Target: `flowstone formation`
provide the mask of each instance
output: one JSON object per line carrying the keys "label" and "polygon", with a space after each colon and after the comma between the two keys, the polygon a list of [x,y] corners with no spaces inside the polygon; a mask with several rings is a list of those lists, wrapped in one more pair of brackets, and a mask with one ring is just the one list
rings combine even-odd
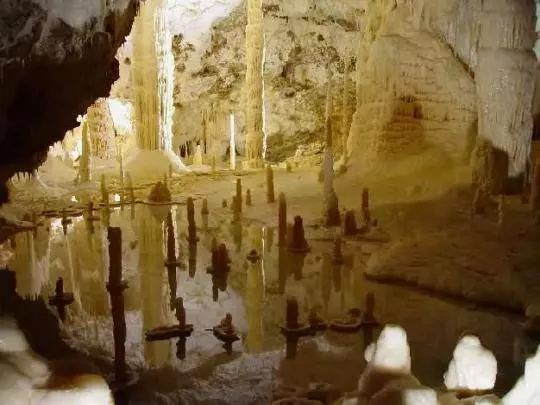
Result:
{"label": "flowstone formation", "polygon": [[457,164],[467,157],[476,135],[492,142],[494,146],[509,154],[509,175],[514,176],[523,172],[529,151],[532,126],[532,104],[534,57],[532,50],[534,42],[534,2],[530,0],[517,0],[487,3],[479,1],[452,0],[427,2],[421,1],[404,2],[384,1],[366,3],[362,24],[363,38],[357,54],[357,106],[348,142],[348,151],[352,166],[359,170],[368,170],[380,162],[387,162],[422,154],[422,160],[418,166],[434,164],[442,158]]}
{"label": "flowstone formation", "polygon": [[134,24],[133,40],[132,82],[134,88],[135,108],[134,115],[137,140],[139,150],[126,161],[126,168],[134,178],[143,178],[160,177],[171,169],[175,172],[183,172],[187,170],[179,158],[172,150],[173,85],[174,73],[174,61],[172,53],[172,45],[167,16],[169,0],[149,0],[143,4]]}

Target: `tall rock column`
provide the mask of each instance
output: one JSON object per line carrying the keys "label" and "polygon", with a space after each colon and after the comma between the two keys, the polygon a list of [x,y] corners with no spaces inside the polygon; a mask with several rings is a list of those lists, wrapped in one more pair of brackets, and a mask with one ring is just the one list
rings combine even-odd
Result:
{"label": "tall rock column", "polygon": [[536,36],[535,31],[535,0],[484,1],[480,21],[480,31],[477,69],[475,74],[478,99],[479,136],[491,141],[493,145],[509,154],[509,175],[513,177],[523,173],[530,151],[533,124],[532,109],[535,67],[536,60],[533,51]]}
{"label": "tall rock column", "polygon": [[169,170],[169,163],[175,172],[179,172],[187,170],[178,157],[172,150],[173,93],[174,83],[174,61],[172,51],[172,38],[168,26],[167,14],[169,0],[148,0],[141,4],[140,11],[134,23],[133,37],[132,79],[134,90],[135,107],[134,111],[135,127],[139,151],[138,155],[134,156],[126,162],[127,170],[136,177],[160,177]]}
{"label": "tall rock column", "polygon": [[343,77],[343,91],[342,118],[342,123],[341,152],[344,163],[346,160],[348,155],[347,150],[347,144],[352,118],[352,107],[350,103],[350,70],[352,62],[349,60],[345,60],[345,67]]}
{"label": "tall rock column", "polygon": [[266,136],[264,132],[264,110],[263,106],[264,90],[263,76],[264,56],[264,41],[262,0],[247,0],[246,52],[246,80],[245,84],[246,100],[246,154],[248,167],[262,167],[266,145]]}
{"label": "tall rock column", "polygon": [[91,159],[92,151],[90,139],[88,132],[88,123],[86,119],[82,122],[81,149],[81,154],[79,164],[79,183],[88,183],[91,179]]}

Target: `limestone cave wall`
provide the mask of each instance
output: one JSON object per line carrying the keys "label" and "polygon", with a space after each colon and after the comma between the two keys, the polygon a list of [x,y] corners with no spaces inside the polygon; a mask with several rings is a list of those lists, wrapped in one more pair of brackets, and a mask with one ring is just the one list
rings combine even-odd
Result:
{"label": "limestone cave wall", "polygon": [[458,163],[468,157],[477,135],[492,142],[494,146],[506,152],[510,158],[509,175],[522,173],[529,155],[532,130],[532,105],[536,59],[533,52],[535,37],[535,3],[531,0],[516,0],[483,2],[479,0],[390,1],[366,1],[361,25],[363,32],[358,52],[357,83],[357,107],[348,141],[351,163],[359,172],[373,168],[378,163],[433,152],[438,156]]}
{"label": "limestone cave wall", "polygon": [[[287,0],[270,0],[264,2],[264,26],[266,43],[264,76],[265,84],[266,133],[268,138],[268,159],[276,161],[294,154],[298,146],[317,140],[323,140],[326,84],[326,66],[329,62],[334,73],[334,109],[333,124],[335,137],[341,137],[341,121],[344,62],[354,60],[359,33],[358,26],[360,7],[356,2],[321,0],[304,0],[291,2]],[[175,104],[176,108],[174,129],[176,149],[181,141],[200,140],[204,137],[217,138],[217,153],[224,154],[228,144],[229,114],[235,114],[237,129],[237,145],[239,152],[244,153],[244,118],[245,40],[246,8],[245,1],[241,1],[230,13],[214,22],[208,41],[188,41],[180,34],[176,35],[173,45],[176,62]],[[355,87],[353,83],[347,99],[353,111],[355,103]],[[353,70],[350,75],[354,83],[355,77]]]}
{"label": "limestone cave wall", "polygon": [[[2,0],[0,4],[0,181],[1,185],[17,171],[34,171],[43,160],[50,145],[62,139],[67,130],[77,127],[77,116],[85,113],[87,109],[97,98],[108,96],[111,86],[118,78],[118,62],[115,57],[118,48],[129,33],[139,5],[139,0],[117,0],[106,2],[99,0],[75,0],[68,2],[47,2],[39,0]],[[7,200],[7,191],[4,187],[0,196],[1,201]]]}

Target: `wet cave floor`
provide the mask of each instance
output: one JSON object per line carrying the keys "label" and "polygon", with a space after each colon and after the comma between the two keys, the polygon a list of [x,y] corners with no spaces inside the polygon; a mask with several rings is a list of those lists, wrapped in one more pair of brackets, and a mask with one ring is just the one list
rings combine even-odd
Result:
{"label": "wet cave floor", "polygon": [[[311,251],[305,255],[291,254],[277,247],[277,203],[267,204],[264,173],[241,174],[244,190],[251,189],[253,206],[244,205],[240,222],[232,222],[231,198],[235,191],[236,174],[202,175],[168,180],[174,203],[168,208],[140,203],[111,208],[110,225],[122,228],[123,277],[129,287],[124,293],[127,330],[126,351],[127,365],[138,377],[138,383],[129,389],[130,403],[137,404],[184,403],[261,404],[270,402],[273,388],[278,384],[306,386],[310,382],[332,383],[345,392],[354,390],[365,364],[363,352],[370,338],[361,333],[345,334],[329,331],[301,340],[295,360],[285,358],[285,340],[279,329],[284,325],[286,298],[293,295],[298,300],[301,320],[306,320],[310,309],[316,308],[325,319],[341,318],[350,308],[363,308],[366,294],[373,293],[375,298],[375,315],[380,322],[398,324],[406,329],[411,348],[413,373],[426,385],[440,388],[455,345],[465,331],[479,335],[484,345],[495,353],[499,369],[496,392],[506,392],[522,373],[524,359],[516,359],[516,349],[521,343],[520,325],[523,317],[514,312],[490,308],[463,300],[452,299],[406,286],[378,283],[367,279],[363,273],[371,255],[384,249],[395,238],[404,238],[384,223],[390,221],[388,211],[381,208],[379,225],[385,238],[369,240],[345,237],[343,245],[344,264],[329,266],[325,257],[332,257],[334,235],[340,228],[322,228],[322,187],[314,170],[288,172],[276,171],[276,197],[281,191],[287,195],[289,223],[295,215],[303,215],[306,235]],[[23,231],[12,238],[13,258],[9,265],[16,273],[19,294],[23,296],[41,293],[46,297],[54,293],[54,283],[58,277],[63,277],[65,290],[74,294],[75,302],[68,307],[67,318],[62,327],[65,341],[74,349],[95,358],[109,359],[113,357],[113,330],[106,284],[108,277],[107,233],[101,221],[85,221],[81,211],[86,205],[69,202],[77,207],[65,234],[59,213],[46,216],[35,234]],[[183,297],[187,321],[194,325],[194,333],[186,340],[186,359],[177,359],[175,340],[145,343],[144,332],[157,326],[177,323],[170,303],[173,297]],[[216,286],[207,270],[211,263],[212,238],[227,246],[232,261],[229,275]],[[233,345],[233,354],[228,356],[210,330],[226,313],[230,313],[242,340]],[[164,266],[166,237],[165,220],[169,208],[173,217],[176,253],[182,264],[172,275]],[[195,247],[187,242],[186,198],[194,197],[199,241]],[[361,189],[340,185],[338,180],[337,189],[343,207],[359,208]],[[31,200],[28,204],[34,211],[61,209],[54,204]],[[253,269],[246,258],[253,248],[261,254],[261,269]],[[143,200],[152,185],[140,185],[136,189],[137,200]],[[210,213],[204,222],[200,213],[202,198],[207,198]],[[89,195],[73,190],[69,192],[80,202]],[[372,193],[374,214],[378,213],[376,194]],[[99,187],[92,194],[99,200]],[[228,200],[228,207],[222,207],[222,199]]]}

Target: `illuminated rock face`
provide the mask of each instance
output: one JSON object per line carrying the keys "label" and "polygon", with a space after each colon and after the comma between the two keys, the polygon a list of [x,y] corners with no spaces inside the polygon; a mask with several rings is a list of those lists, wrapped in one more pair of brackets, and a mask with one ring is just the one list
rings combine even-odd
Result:
{"label": "illuminated rock face", "polygon": [[0,403],[14,405],[70,405],[74,404],[83,405],[92,405],[97,404],[110,405],[114,404],[111,393],[107,384],[102,378],[96,375],[85,375],[57,376],[53,374],[46,362],[32,351],[25,337],[16,324],[15,320],[3,317],[0,321],[0,376]]}
{"label": "illuminated rock face", "polygon": [[362,24],[363,36],[357,57],[357,108],[349,138],[349,156],[358,163],[358,167],[366,169],[380,161],[416,155],[430,150],[458,162],[470,152],[471,141],[478,134],[509,154],[510,160],[509,175],[519,174],[523,170],[529,149],[532,126],[532,112],[534,57],[532,50],[534,39],[534,2],[530,0],[493,1],[488,4],[479,0],[421,1],[396,2],[384,0],[366,3]]}
{"label": "illuminated rock face", "polygon": [[458,343],[454,351],[453,357],[448,370],[444,376],[444,381],[447,388],[451,390],[468,391],[489,390],[494,387],[497,373],[497,362],[494,355],[488,350],[483,347],[478,337],[469,335],[463,337]]}
{"label": "illuminated rock face", "polygon": [[367,5],[363,28],[363,38],[357,54],[357,109],[354,115],[347,147],[351,163],[362,169],[368,169],[376,164],[418,154],[434,149],[456,160],[462,159],[467,149],[467,133],[474,124],[476,116],[476,99],[473,79],[445,42],[436,33],[418,29],[412,7],[403,5],[393,8],[391,2],[383,1]]}

